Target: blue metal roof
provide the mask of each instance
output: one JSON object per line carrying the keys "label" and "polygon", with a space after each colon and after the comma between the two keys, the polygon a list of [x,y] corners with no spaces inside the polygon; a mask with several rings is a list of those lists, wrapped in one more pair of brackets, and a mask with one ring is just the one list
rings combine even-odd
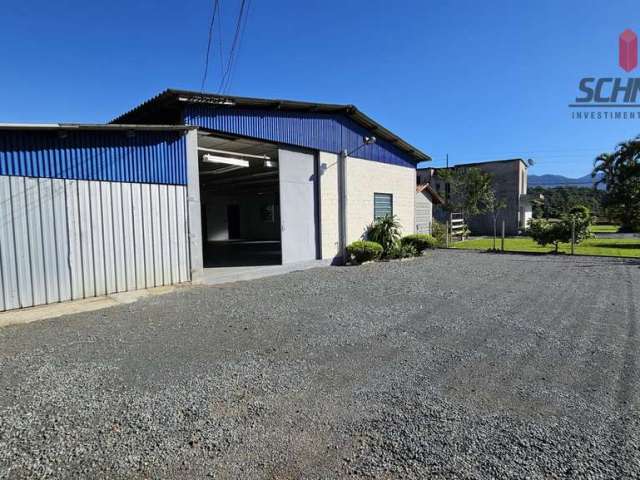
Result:
{"label": "blue metal roof", "polygon": [[0,126],[0,175],[142,183],[186,185],[186,143],[184,131],[169,127],[165,130],[133,127],[115,129],[110,126],[97,126],[84,128],[56,126]]}
{"label": "blue metal roof", "polygon": [[430,157],[406,142],[365,115],[352,105],[336,105],[280,100],[271,100],[209,94],[177,90],[168,90],[114,120],[113,123],[172,123],[185,124],[225,133],[240,135],[257,139],[338,153],[344,150],[352,150],[363,144],[363,136],[375,136],[377,141],[358,150],[357,157],[383,162],[413,167],[419,162],[429,161]]}
{"label": "blue metal roof", "polygon": [[[363,144],[363,137],[373,135],[370,131],[357,124],[348,117],[340,114],[334,114],[244,109],[188,104],[183,109],[183,124],[229,134],[233,134],[290,145],[315,149],[339,154],[343,150],[352,151]],[[415,167],[415,159],[380,137],[375,143],[358,148],[356,157],[413,168]]]}

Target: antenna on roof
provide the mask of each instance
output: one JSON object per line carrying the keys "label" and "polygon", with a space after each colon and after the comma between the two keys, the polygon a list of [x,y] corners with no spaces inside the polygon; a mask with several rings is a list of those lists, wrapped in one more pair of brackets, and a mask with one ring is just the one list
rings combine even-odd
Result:
{"label": "antenna on roof", "polygon": [[534,166],[535,163],[533,159],[528,159],[527,162],[529,166]]}

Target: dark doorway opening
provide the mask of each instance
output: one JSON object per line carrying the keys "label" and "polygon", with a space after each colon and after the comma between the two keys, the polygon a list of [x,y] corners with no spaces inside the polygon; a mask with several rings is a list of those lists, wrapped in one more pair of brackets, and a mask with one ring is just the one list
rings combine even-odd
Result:
{"label": "dark doorway opening", "polygon": [[199,135],[200,189],[203,224],[203,258],[205,268],[221,267],[278,265],[282,263],[278,149],[274,145],[237,138],[223,138],[201,131]]}
{"label": "dark doorway opening", "polygon": [[230,240],[241,239],[240,226],[240,212],[239,205],[235,204],[230,204],[232,205],[227,205],[227,217],[228,235]]}

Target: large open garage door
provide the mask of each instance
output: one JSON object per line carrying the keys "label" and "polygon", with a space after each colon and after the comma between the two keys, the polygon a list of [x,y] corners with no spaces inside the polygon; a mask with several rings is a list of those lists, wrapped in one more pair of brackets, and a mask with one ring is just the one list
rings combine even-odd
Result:
{"label": "large open garage door", "polygon": [[313,260],[317,259],[316,238],[316,227],[315,158],[313,154],[291,150],[279,149],[278,153],[279,163],[279,179],[281,223],[282,264]]}
{"label": "large open garage door", "polygon": [[245,139],[222,136],[201,131],[198,140],[200,180],[200,194],[202,205],[203,256],[204,267],[233,267],[281,265],[281,243],[278,168],[278,149],[275,145]]}

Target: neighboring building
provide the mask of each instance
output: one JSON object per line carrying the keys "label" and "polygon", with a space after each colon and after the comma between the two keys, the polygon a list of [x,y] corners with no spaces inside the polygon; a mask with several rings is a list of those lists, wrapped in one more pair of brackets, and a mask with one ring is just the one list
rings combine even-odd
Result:
{"label": "neighboring building", "polygon": [[390,212],[398,216],[405,234],[415,232],[415,169],[418,162],[429,161],[429,157],[349,105],[334,105],[225,96],[168,90],[106,125],[0,125],[0,311],[189,281],[198,278],[206,267],[290,263],[340,258],[346,244],[360,238],[374,218]]}
{"label": "neighboring building", "polygon": [[415,209],[416,229],[416,233],[423,233],[432,234],[433,209],[433,205],[444,205],[444,200],[434,189],[429,183],[422,183],[420,180],[420,176],[418,176],[418,184],[416,188]]}
{"label": "neighboring building", "polygon": [[[497,198],[505,201],[506,207],[499,212],[499,223],[505,220],[505,234],[510,235],[515,235],[525,230],[528,222],[532,217],[532,203],[533,197],[527,194],[527,178],[528,164],[522,159],[510,159],[479,163],[460,164],[449,168],[461,169],[468,168],[477,168],[492,175],[494,188]],[[425,168],[417,171],[419,185],[427,183],[438,193],[446,199],[448,185],[438,176],[438,171],[443,169]],[[464,219],[473,235],[488,235],[493,234],[493,223],[491,214],[486,214]],[[446,221],[446,215],[440,208],[434,213],[434,217],[442,221]]]}

